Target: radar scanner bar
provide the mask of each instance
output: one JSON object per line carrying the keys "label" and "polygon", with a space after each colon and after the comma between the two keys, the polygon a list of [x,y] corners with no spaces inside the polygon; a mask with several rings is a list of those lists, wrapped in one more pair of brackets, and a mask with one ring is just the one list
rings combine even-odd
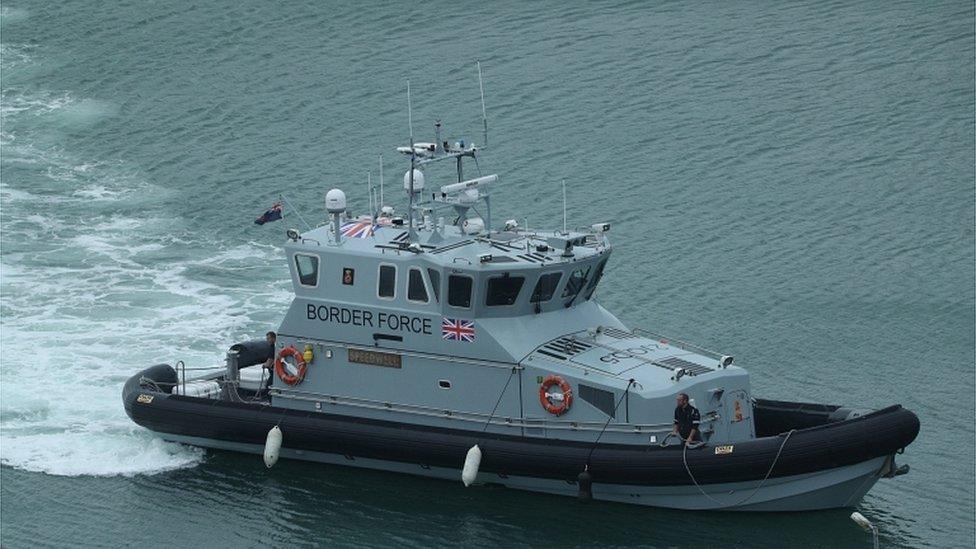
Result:
{"label": "radar scanner bar", "polygon": [[443,196],[459,192],[483,187],[496,182],[498,178],[497,174],[492,174],[452,184],[441,186],[440,191]]}

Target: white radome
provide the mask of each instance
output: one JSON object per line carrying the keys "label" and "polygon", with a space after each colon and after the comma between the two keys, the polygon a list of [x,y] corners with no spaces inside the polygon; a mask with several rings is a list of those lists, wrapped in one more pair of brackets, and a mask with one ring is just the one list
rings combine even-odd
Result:
{"label": "white radome", "polygon": [[326,197],[326,208],[329,213],[343,213],[346,209],[346,197],[344,192],[339,189],[335,188],[328,191]]}
{"label": "white radome", "polygon": [[464,220],[462,224],[462,228],[465,234],[472,235],[477,234],[483,231],[485,227],[485,224],[483,219],[479,217],[473,217]]}
{"label": "white radome", "polygon": [[466,189],[468,190],[461,191],[458,195],[458,200],[461,204],[468,205],[475,204],[480,197],[480,192],[476,189]]}
{"label": "white radome", "polygon": [[[413,169],[413,186],[414,192],[420,192],[424,187],[424,173],[417,169]],[[410,169],[404,175],[403,181],[404,183],[404,189],[409,192],[410,188]]]}

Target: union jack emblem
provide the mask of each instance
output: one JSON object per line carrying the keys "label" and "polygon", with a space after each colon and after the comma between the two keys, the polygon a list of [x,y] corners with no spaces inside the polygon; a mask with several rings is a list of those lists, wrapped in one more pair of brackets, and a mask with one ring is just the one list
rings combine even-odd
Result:
{"label": "union jack emblem", "polygon": [[341,227],[341,231],[344,236],[351,238],[366,238],[372,236],[378,225],[374,225],[370,222],[358,221],[346,222]]}
{"label": "union jack emblem", "polygon": [[475,331],[473,321],[454,319],[442,317],[442,338],[446,340],[450,340],[468,342],[473,342],[475,338]]}

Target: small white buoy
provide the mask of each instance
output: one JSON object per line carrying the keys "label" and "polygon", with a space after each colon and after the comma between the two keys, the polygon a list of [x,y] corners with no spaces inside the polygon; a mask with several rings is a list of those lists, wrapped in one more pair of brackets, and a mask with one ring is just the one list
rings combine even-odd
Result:
{"label": "small white buoy", "polygon": [[277,425],[269,430],[266,440],[263,457],[267,468],[274,466],[278,459],[283,437],[281,429]]}
{"label": "small white buoy", "polygon": [[462,472],[461,477],[463,484],[467,487],[471,485],[475,480],[478,474],[482,453],[478,445],[476,444],[469,449],[466,455]]}

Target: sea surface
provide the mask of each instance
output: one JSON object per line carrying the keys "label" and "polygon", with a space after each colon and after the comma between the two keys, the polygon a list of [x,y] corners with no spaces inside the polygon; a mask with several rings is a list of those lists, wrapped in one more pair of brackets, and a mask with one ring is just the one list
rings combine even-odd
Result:
{"label": "sea surface", "polygon": [[[974,542],[974,333],[974,165],[974,5],[972,1],[622,2],[451,2],[362,4],[355,2],[50,2],[9,0],[0,9],[0,542],[5,547],[347,547],[516,546],[577,547],[870,547],[870,537],[849,520],[850,510],[776,515],[681,512],[574,500],[286,460],[268,471],[258,457],[167,444],[127,419],[119,397],[124,379],[147,365],[183,360],[193,368],[219,364],[228,345],[275,329],[292,297],[281,246],[286,228],[323,222],[325,191],[341,186],[357,212],[367,209],[366,174],[377,180],[382,153],[387,194],[403,209],[398,184],[406,166],[393,150],[409,140],[405,85],[410,81],[416,139],[431,141],[436,118],[450,137],[482,143],[476,60],[482,61],[490,134],[480,168],[502,176],[493,199],[495,220],[516,218],[534,227],[562,225],[561,181],[566,180],[569,225],[611,221],[615,251],[597,298],[625,322],[723,350],[749,369],[755,395],[874,408],[900,402],[921,416],[922,432],[898,462],[911,464],[909,475],[881,481],[857,508],[880,527],[882,547],[972,547]],[[251,222],[280,196],[286,198],[285,220],[260,227]]]}

